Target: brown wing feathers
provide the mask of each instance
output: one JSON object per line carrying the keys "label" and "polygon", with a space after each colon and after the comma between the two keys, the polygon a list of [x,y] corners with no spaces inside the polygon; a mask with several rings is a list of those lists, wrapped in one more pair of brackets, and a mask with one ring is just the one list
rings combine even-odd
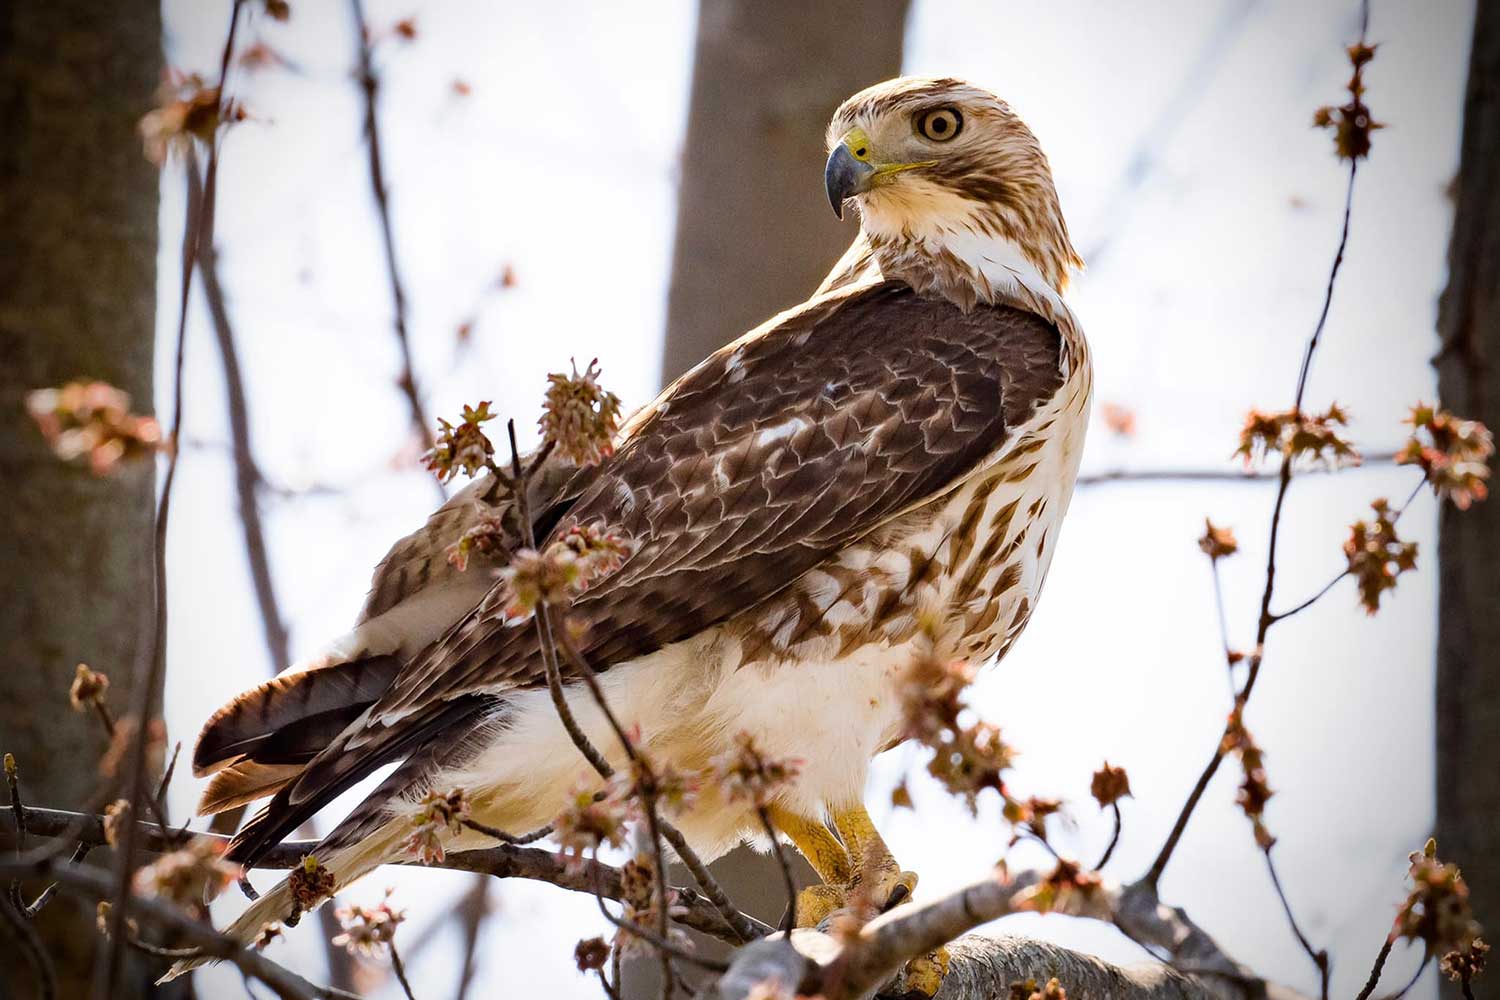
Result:
{"label": "brown wing feathers", "polygon": [[216,713],[203,728],[193,751],[193,768],[196,775],[214,774],[198,805],[198,812],[205,816],[243,805],[274,793],[293,780],[387,689],[401,666],[397,658],[382,655],[279,676],[243,694]]}
{"label": "brown wing feathers", "polygon": [[[357,752],[345,752],[352,733],[344,732],[293,779],[278,789],[270,801],[233,839],[225,857],[237,863],[251,865],[308,819],[349,788],[385,764],[417,755],[438,745],[460,742],[485,715],[491,699],[469,696],[437,704],[396,727],[361,734],[368,737]],[[388,781],[356,814],[365,818],[392,793]],[[324,842],[342,842],[346,827],[343,823]]]}
{"label": "brown wing feathers", "polygon": [[247,756],[264,763],[306,763],[388,688],[402,664],[395,657],[377,656],[281,675],[246,692],[214,714],[202,729],[193,753],[194,774],[202,776]]}
{"label": "brown wing feathers", "polygon": [[[755,605],[886,521],[954,486],[996,450],[1062,384],[1061,337],[1055,327],[1033,313],[1007,306],[979,307],[967,313],[895,282],[846,291],[779,319],[777,324],[724,349],[678,382],[635,426],[629,441],[577,496],[563,523],[598,521],[628,534],[638,547],[625,566],[577,601],[571,613],[586,625],[586,654],[600,671],[693,634]],[[493,692],[542,684],[534,629],[506,623],[495,592],[399,673],[358,723],[330,741],[299,777],[281,790],[239,839],[236,857],[253,858],[350,785],[381,765],[470,732],[496,704]],[[303,713],[301,730],[283,746],[253,725],[212,743],[214,760],[254,742],[256,762],[279,761],[312,747],[313,713]]]}

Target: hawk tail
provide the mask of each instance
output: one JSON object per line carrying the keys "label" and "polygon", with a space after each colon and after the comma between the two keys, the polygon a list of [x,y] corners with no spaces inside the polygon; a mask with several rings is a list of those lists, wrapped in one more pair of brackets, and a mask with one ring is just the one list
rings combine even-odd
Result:
{"label": "hawk tail", "polygon": [[200,815],[217,813],[277,792],[297,777],[316,755],[340,736],[389,687],[402,663],[395,656],[368,656],[280,675],[236,697],[212,716],[201,731],[193,751],[193,771],[196,776],[214,775],[197,808]]}
{"label": "hawk tail", "polygon": [[253,865],[303,823],[336,798],[385,764],[401,761],[401,765],[320,844],[320,849],[338,848],[386,819],[388,802],[402,795],[421,794],[434,771],[471,752],[486,716],[493,712],[492,700],[471,696],[440,703],[388,727],[362,726],[358,721],[321,749],[295,776],[280,785],[266,806],[236,834],[225,857],[242,865]]}

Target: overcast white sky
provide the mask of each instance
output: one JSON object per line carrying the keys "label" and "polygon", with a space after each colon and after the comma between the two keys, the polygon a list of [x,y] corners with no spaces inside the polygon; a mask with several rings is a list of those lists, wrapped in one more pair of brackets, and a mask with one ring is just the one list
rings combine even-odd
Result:
{"label": "overcast white sky", "polygon": [[[1246,408],[1289,406],[1301,346],[1315,318],[1337,234],[1345,172],[1308,120],[1315,106],[1340,101],[1357,6],[1345,0],[1153,0],[1129,4],[916,1],[908,30],[907,70],[969,77],[1008,98],[1047,148],[1076,241],[1092,265],[1070,296],[1095,347],[1098,398],[1134,409],[1138,433],[1125,440],[1093,428],[1084,468],[1224,467]],[[546,370],[597,354],[609,383],[633,406],[655,392],[695,17],[694,3],[502,5],[476,0],[370,3],[372,26],[415,14],[419,40],[381,45],[382,122],[419,374],[434,415],[486,397],[529,427]],[[237,76],[234,86],[256,116],[224,142],[218,232],[262,462],[274,483],[337,485],[338,494],[271,503],[268,518],[278,587],[299,657],[348,627],[388,542],[419,524],[435,496],[429,481],[392,459],[409,451],[380,248],[367,186],[347,7],[337,0],[303,0],[286,26],[254,21],[244,39],[268,41],[291,65]],[[1205,514],[1236,528],[1247,555],[1226,565],[1226,594],[1236,643],[1251,638],[1272,492],[1266,485],[1111,484],[1079,491],[1034,623],[1006,660],[980,683],[978,702],[1023,752],[1016,790],[1065,796],[1079,823],[1064,843],[1091,857],[1108,836],[1086,787],[1102,758],[1127,766],[1136,792],[1111,872],[1131,879],[1148,863],[1216,739],[1228,704],[1205,561],[1194,545]],[[1279,867],[1311,937],[1335,954],[1335,992],[1352,993],[1366,973],[1400,896],[1406,852],[1421,846],[1433,818],[1431,698],[1436,576],[1426,558],[1377,618],[1365,619],[1346,584],[1316,610],[1275,630],[1248,723],[1267,751]],[[1346,403],[1367,449],[1393,448],[1406,404],[1432,396],[1435,300],[1442,285],[1471,4],[1375,0],[1371,36],[1384,44],[1368,75],[1370,104],[1388,125],[1360,173],[1351,245],[1308,401]],[[219,364],[204,317],[195,312],[188,349],[187,435],[208,445],[185,453],[173,518],[169,725],[186,742],[209,711],[269,671],[236,528]],[[1161,887],[1246,963],[1307,989],[1316,980],[1281,918],[1247,825],[1233,806],[1234,766],[1223,768]],[[1006,835],[992,810],[975,821],[920,778],[920,759],[900,750],[882,759],[869,797],[896,853],[934,893],[980,876],[1000,855]],[[570,963],[573,942],[603,929],[591,902],[545,886],[505,883],[481,955],[481,978],[536,996],[595,996]],[[1299,482],[1288,504],[1280,606],[1297,602],[1337,572],[1344,529],[1377,496],[1405,497],[1413,474],[1374,468]],[[169,63],[214,74],[229,2],[165,0]],[[418,935],[465,883],[442,872],[379,872],[356,890],[364,897],[395,883]],[[1127,963],[1144,955],[1108,928],[1051,917],[1005,921],[1000,929],[1061,940]],[[444,937],[414,957],[414,975],[433,998],[449,995],[458,942]],[[174,288],[179,179],[164,181],[162,289]],[[1401,526],[1432,554],[1435,507],[1424,496]],[[310,921],[279,955],[317,975]],[[917,812],[885,815],[888,788],[913,773]],[[198,791],[184,779],[174,789],[179,814]],[[1415,967],[1405,955],[1391,963],[1393,984]],[[204,980],[237,989],[235,973],[208,972]],[[515,287],[492,288],[507,265]],[[158,322],[174,325],[167,293]]]}

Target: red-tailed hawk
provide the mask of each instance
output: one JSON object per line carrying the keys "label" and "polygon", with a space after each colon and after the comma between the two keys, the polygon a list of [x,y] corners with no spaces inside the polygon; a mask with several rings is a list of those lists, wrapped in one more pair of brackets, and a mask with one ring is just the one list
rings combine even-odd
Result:
{"label": "red-tailed hawk", "polygon": [[[774,817],[828,883],[804,895],[798,919],[809,922],[839,903],[854,858],[877,869],[889,892],[915,883],[890,860],[860,803],[870,760],[900,737],[902,675],[925,646],[978,661],[1004,653],[1026,624],[1042,586],[1077,472],[1092,385],[1087,345],[1060,293],[1079,260],[1070,244],[1047,162],[1034,136],[1003,101],[958,79],[901,78],[871,88],[844,102],[831,122],[825,184],[836,211],[850,200],[860,209],[861,235],[813,296],[715,353],[662,392],[622,428],[613,457],[582,471],[554,461],[535,479],[529,504],[538,538],[590,522],[623,533],[636,547],[620,569],[580,596],[569,613],[585,627],[580,642],[616,712],[657,759],[697,772],[747,731],[765,753],[804,760],[802,775],[776,801]],[[270,802],[236,838],[232,857],[251,863],[332,799],[385,764],[400,766],[323,844],[317,854],[341,886],[405,852],[414,801],[429,789],[464,788],[478,821],[519,833],[553,820],[587,769],[549,701],[535,628],[508,617],[493,572],[450,567],[443,552],[487,510],[513,503],[501,485],[485,477],[456,497],[381,562],[359,624],[320,661],[238,696],[206,724],[193,755],[196,774],[214,774],[201,805],[209,813],[271,795]],[[676,823],[697,851],[716,857],[759,829],[754,813],[707,788]],[[246,936],[290,909],[285,888],[267,893],[235,927]],[[573,710],[598,747],[619,752],[591,698],[571,688]],[[447,849],[489,846],[485,836],[465,830]]]}

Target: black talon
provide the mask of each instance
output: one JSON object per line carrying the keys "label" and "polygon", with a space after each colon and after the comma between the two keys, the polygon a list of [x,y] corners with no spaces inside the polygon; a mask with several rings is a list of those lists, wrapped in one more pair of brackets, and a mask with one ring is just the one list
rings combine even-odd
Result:
{"label": "black talon", "polygon": [[888,912],[904,902],[910,895],[910,890],[904,885],[898,884],[893,891],[882,909],[882,913]]}

